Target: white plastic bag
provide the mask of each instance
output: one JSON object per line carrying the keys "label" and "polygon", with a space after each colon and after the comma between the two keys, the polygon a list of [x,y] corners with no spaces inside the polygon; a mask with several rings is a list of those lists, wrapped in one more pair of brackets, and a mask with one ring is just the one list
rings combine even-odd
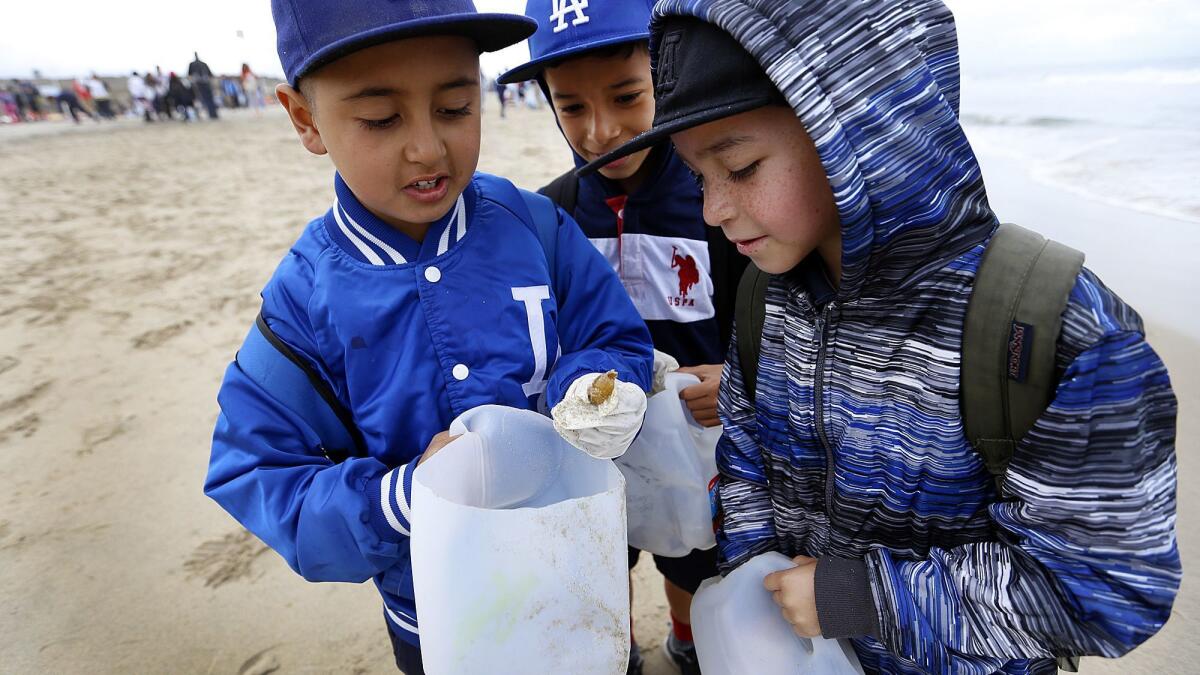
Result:
{"label": "white plastic bag", "polygon": [[424,667],[430,675],[477,673],[592,673],[607,675],[625,671],[630,646],[628,582],[623,481],[611,461],[592,458],[560,439],[549,419],[536,413],[498,406],[484,406],[467,411],[452,423],[450,432],[462,435],[425,462],[414,473],[412,493],[412,563]]}
{"label": "white plastic bag", "polygon": [[679,391],[700,382],[694,375],[668,372],[665,379],[665,389],[649,399],[642,429],[625,454],[615,460],[626,481],[629,546],[670,557],[682,557],[694,549],[705,550],[715,545],[707,484],[716,474],[715,449],[722,432],[720,427],[704,428],[695,421],[679,396]]}
{"label": "white plastic bag", "polygon": [[797,636],[762,583],[767,574],[796,567],[790,559],[776,551],[755,556],[722,579],[715,577],[702,582],[694,597],[691,609],[692,629],[701,671],[708,675],[862,675],[863,671],[849,641],[818,638],[809,640]]}

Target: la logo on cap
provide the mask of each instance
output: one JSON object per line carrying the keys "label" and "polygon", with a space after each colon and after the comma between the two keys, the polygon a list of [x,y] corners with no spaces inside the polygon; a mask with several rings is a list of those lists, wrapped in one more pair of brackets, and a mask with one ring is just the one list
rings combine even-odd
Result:
{"label": "la logo on cap", "polygon": [[553,28],[553,33],[558,33],[566,29],[568,25],[566,21],[568,14],[574,12],[574,18],[571,23],[573,27],[587,22],[591,19],[583,11],[588,8],[588,0],[552,0],[552,12],[550,19],[556,22]]}

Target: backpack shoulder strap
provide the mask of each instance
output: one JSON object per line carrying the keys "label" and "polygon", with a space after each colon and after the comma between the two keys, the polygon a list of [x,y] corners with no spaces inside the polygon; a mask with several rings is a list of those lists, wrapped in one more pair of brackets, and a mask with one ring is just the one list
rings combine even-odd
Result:
{"label": "backpack shoulder strap", "polygon": [[538,193],[546,196],[569,214],[573,215],[578,201],[579,178],[573,169],[556,178],[545,186],[539,189]]}
{"label": "backpack shoulder strap", "polygon": [[1084,254],[1015,225],[1001,224],[988,245],[976,276],[967,311],[961,361],[961,394],[966,435],[996,480],[998,490],[1002,495],[1003,479],[1017,443],[1027,434],[1052,400],[1057,384],[1055,360],[1062,315],[1084,261]]}
{"label": "backpack shoulder strap", "polygon": [[518,189],[533,219],[536,233],[541,244],[548,264],[552,281],[555,277],[557,244],[559,223],[556,204],[545,196]]}
{"label": "backpack shoulder strap", "polygon": [[242,371],[275,399],[309,424],[321,439],[321,451],[331,462],[338,463],[349,457],[366,457],[365,442],[348,409],[342,405],[327,382],[310,364],[298,355],[272,331],[260,312],[235,359]]}
{"label": "backpack shoulder strap", "polygon": [[748,399],[752,402],[756,400],[757,377],[762,334],[765,321],[766,291],[772,276],[761,271],[752,263],[748,263],[738,285],[734,315],[738,357],[744,385]]}
{"label": "backpack shoulder strap", "polygon": [[530,229],[537,236],[549,268],[552,284],[555,280],[559,220],[556,205],[545,196],[518,188],[506,179],[484,174],[476,174],[476,181],[482,186],[484,197],[493,201],[516,217],[519,222]]}

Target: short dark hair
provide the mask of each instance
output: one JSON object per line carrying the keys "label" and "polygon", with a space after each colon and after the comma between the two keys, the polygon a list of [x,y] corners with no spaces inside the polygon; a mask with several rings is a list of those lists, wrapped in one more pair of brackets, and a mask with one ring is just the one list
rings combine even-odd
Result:
{"label": "short dark hair", "polygon": [[310,104],[313,103],[313,85],[309,79],[303,76],[302,78],[298,79],[296,83],[295,88]]}

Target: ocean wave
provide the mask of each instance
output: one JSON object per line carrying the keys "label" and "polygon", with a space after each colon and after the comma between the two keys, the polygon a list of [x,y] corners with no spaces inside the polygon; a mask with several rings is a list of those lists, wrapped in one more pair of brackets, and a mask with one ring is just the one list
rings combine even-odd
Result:
{"label": "ocean wave", "polygon": [[1173,130],[1115,130],[1097,125],[1093,127],[1081,126],[1068,133],[1048,127],[1036,129],[1016,125],[973,125],[967,131],[973,147],[984,153],[1006,157],[1019,163],[1036,182],[1106,204],[1189,222],[1200,222],[1200,196],[1196,177],[1200,175],[1200,132]]}
{"label": "ocean wave", "polygon": [[1065,117],[1051,116],[1003,116],[974,113],[965,113],[960,116],[960,121],[967,125],[984,126],[1058,128],[1090,124],[1089,120]]}
{"label": "ocean wave", "polygon": [[1200,84],[1200,68],[1139,67],[1130,69],[1073,73],[1057,73],[1044,76],[1041,81],[1046,84],[1056,86],[1071,85],[1126,84],[1174,86],[1186,86]]}

